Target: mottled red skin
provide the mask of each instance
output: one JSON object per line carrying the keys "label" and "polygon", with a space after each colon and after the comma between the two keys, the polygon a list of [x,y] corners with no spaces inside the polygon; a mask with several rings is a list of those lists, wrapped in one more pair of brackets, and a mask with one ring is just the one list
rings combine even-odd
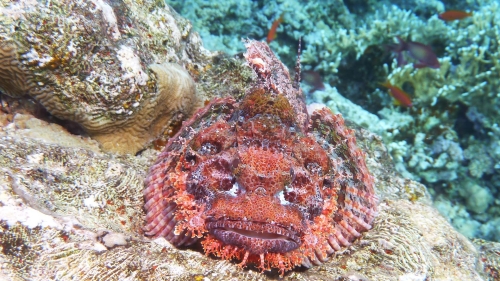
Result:
{"label": "mottled red skin", "polygon": [[363,154],[356,145],[353,131],[346,128],[340,115],[334,115],[327,109],[315,111],[310,117],[306,112],[300,89],[293,88],[287,71],[264,42],[248,41],[246,59],[258,77],[240,102],[230,98],[217,99],[196,113],[168,143],[147,177],[145,190],[146,234],[157,237],[162,236],[177,246],[190,244],[201,238],[206,254],[213,254],[222,258],[239,260],[241,267],[252,262],[264,270],[277,267],[282,273],[299,265],[319,264],[342,246],[347,246],[363,232],[369,229],[376,213],[376,198],[373,188],[373,180],[366,167]]}

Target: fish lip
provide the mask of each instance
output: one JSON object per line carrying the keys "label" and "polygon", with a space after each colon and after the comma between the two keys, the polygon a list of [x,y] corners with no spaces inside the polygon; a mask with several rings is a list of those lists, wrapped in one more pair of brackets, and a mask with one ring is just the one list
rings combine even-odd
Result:
{"label": "fish lip", "polygon": [[243,248],[253,254],[263,254],[269,252],[283,253],[291,251],[299,247],[301,244],[300,234],[292,229],[276,224],[269,223],[238,220],[220,219],[219,220],[209,221],[206,224],[207,230],[218,239],[226,244],[237,246]]}

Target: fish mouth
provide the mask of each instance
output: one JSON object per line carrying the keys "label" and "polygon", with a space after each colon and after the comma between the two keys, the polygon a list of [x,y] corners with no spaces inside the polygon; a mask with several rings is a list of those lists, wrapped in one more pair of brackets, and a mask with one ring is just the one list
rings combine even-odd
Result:
{"label": "fish mouth", "polygon": [[275,224],[257,222],[234,220],[219,220],[215,221],[207,222],[206,226],[210,233],[218,239],[226,244],[232,245],[243,248],[253,254],[259,255],[266,253],[283,253],[291,251],[297,248],[302,244],[297,232]]}

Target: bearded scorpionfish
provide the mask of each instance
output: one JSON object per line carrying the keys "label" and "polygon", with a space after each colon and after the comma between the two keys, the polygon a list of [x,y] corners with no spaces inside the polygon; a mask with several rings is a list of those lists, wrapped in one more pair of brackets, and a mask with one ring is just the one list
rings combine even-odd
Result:
{"label": "bearded scorpionfish", "polygon": [[[333,115],[326,107],[308,114],[296,74],[293,84],[288,70],[275,56],[266,43],[247,40],[245,59],[257,76],[240,101],[230,97],[216,99],[195,113],[169,141],[154,165],[150,169],[145,188],[146,235],[165,238],[175,246],[189,245],[200,240],[205,252],[227,260],[234,259],[242,266],[252,263],[262,270],[277,269],[282,273],[300,265],[308,267],[322,263],[333,253],[349,245],[364,232],[371,228],[376,212],[377,198],[374,191],[373,180],[365,164],[365,155],[357,146],[353,130],[346,128],[341,115]],[[300,52],[297,64],[300,73]]]}

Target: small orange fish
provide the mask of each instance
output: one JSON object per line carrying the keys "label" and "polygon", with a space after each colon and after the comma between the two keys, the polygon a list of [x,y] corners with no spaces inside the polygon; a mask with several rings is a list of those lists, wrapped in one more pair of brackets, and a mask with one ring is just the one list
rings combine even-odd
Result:
{"label": "small orange fish", "polygon": [[412,102],[410,96],[404,91],[400,88],[391,84],[389,81],[384,82],[386,83],[381,83],[379,84],[389,89],[389,92],[392,97],[397,101],[397,103],[406,107],[412,107]]}
{"label": "small orange fish", "polygon": [[472,12],[467,12],[459,10],[449,10],[438,15],[438,18],[445,21],[461,20],[467,17],[468,17],[472,16]]}
{"label": "small orange fish", "polygon": [[267,38],[266,40],[268,44],[272,41],[277,37],[276,32],[278,27],[281,22],[283,22],[283,14],[281,14],[279,18],[273,22],[273,23],[268,33]]}

